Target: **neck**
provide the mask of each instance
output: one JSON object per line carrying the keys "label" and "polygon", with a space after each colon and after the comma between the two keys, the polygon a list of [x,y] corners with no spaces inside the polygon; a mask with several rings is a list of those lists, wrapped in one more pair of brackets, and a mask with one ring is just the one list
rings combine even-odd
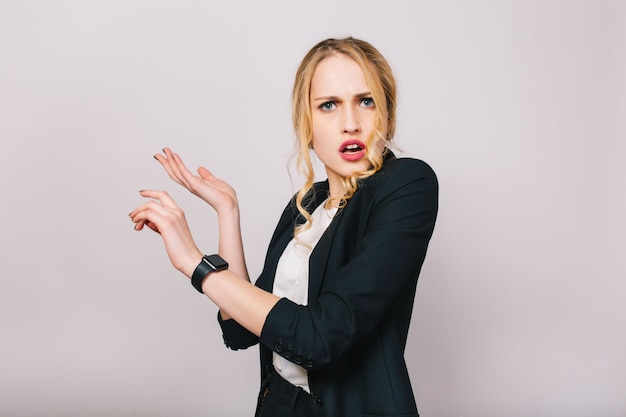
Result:
{"label": "neck", "polygon": [[325,202],[324,207],[324,208],[329,210],[334,208],[338,208],[342,205],[341,202],[342,202],[341,198],[332,198],[328,197],[330,198]]}
{"label": "neck", "polygon": [[340,180],[336,181],[331,181],[329,177],[329,196],[328,203],[334,202],[335,207],[342,198],[346,194],[346,190],[344,186]]}

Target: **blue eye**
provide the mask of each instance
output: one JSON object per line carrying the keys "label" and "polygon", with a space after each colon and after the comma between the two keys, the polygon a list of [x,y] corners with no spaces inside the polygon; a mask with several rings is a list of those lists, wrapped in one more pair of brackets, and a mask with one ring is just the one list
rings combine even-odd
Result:
{"label": "blue eye", "polygon": [[318,107],[322,110],[325,111],[329,111],[333,110],[336,106],[336,104],[335,103],[331,101],[328,101],[323,103]]}
{"label": "blue eye", "polygon": [[361,100],[361,105],[365,107],[372,107],[374,106],[374,102],[372,98],[371,97],[367,97],[362,99]]}

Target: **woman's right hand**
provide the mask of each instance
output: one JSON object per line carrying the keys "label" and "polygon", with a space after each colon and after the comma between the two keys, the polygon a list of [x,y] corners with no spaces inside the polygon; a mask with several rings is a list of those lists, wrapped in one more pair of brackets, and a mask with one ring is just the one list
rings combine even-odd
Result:
{"label": "woman's right hand", "polygon": [[161,235],[169,258],[174,267],[190,277],[203,256],[193,239],[183,211],[166,192],[154,190],[140,190],[140,196],[151,199],[135,208],[129,215],[137,231],[143,230],[146,226]]}
{"label": "woman's right hand", "polygon": [[209,204],[219,213],[238,209],[238,201],[235,191],[230,185],[214,176],[209,170],[204,167],[199,167],[197,171],[199,175],[194,175],[187,169],[179,155],[173,152],[167,147],[163,149],[163,154],[158,154],[154,155],[155,159],[162,165],[170,178]]}

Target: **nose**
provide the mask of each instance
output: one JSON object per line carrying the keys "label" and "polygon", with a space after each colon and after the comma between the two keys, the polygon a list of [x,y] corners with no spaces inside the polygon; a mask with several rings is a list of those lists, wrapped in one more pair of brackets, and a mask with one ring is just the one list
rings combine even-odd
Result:
{"label": "nose", "polygon": [[351,107],[345,108],[343,124],[343,133],[355,133],[360,132],[361,128],[357,110]]}

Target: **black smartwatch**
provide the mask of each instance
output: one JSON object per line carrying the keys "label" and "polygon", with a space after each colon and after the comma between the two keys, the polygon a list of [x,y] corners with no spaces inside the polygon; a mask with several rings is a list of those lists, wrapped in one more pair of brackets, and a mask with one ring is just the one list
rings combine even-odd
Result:
{"label": "black smartwatch", "polygon": [[194,271],[192,275],[191,282],[194,288],[195,288],[201,293],[203,293],[202,287],[202,283],[204,280],[210,273],[223,270],[228,269],[228,263],[222,258],[219,255],[216,254],[212,255],[204,255],[201,261]]}

